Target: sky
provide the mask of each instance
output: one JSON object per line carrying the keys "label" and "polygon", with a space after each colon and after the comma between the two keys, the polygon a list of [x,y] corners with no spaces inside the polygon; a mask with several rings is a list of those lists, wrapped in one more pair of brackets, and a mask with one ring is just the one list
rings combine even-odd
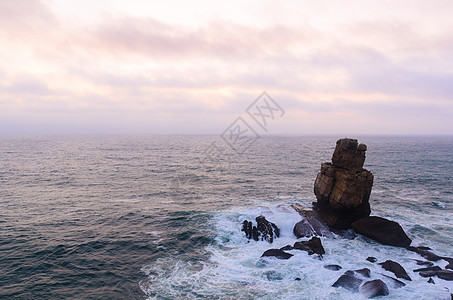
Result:
{"label": "sky", "polygon": [[221,134],[239,116],[252,123],[244,111],[265,91],[284,111],[284,115],[276,117],[265,134],[313,135],[453,135],[453,1],[362,1],[257,1],[231,0],[227,1],[49,0],[0,0],[0,134],[67,133]]}

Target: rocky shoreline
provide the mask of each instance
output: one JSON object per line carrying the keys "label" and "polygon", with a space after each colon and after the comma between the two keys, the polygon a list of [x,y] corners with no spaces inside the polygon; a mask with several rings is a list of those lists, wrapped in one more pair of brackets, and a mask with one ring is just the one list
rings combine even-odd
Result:
{"label": "rocky shoreline", "polygon": [[[453,258],[440,256],[432,252],[429,247],[419,246],[411,246],[412,241],[397,222],[376,216],[371,216],[371,209],[369,201],[373,184],[374,176],[371,172],[363,168],[365,160],[366,145],[358,143],[356,139],[343,138],[337,141],[335,150],[332,156],[332,162],[322,163],[314,184],[314,192],[317,200],[310,208],[296,203],[291,206],[304,218],[294,225],[293,233],[296,238],[301,240],[278,249],[269,249],[263,253],[262,258],[271,257],[278,259],[290,259],[294,255],[285,251],[297,250],[306,251],[308,255],[315,255],[321,261],[326,252],[319,237],[333,239],[338,238],[355,239],[359,234],[384,245],[406,248],[408,252],[415,252],[424,259],[416,260],[420,268],[413,270],[415,276],[426,277],[428,283],[435,284],[435,280],[453,281]],[[368,257],[366,261],[379,264],[384,270],[394,273],[394,277],[383,274],[374,274],[378,279],[370,280],[370,270],[366,268],[345,271],[331,286],[346,289],[350,291],[359,293],[368,298],[389,295],[392,289],[402,288],[407,285],[403,281],[412,281],[411,277],[399,263],[391,259],[379,263],[375,257]],[[279,237],[279,229],[276,224],[270,222],[262,216],[257,216],[255,226],[252,221],[244,220],[242,229],[248,239],[266,241],[272,244],[273,240]],[[338,271],[343,268],[338,265],[325,265],[324,268],[330,271]],[[448,264],[443,268],[434,264],[445,260]]]}

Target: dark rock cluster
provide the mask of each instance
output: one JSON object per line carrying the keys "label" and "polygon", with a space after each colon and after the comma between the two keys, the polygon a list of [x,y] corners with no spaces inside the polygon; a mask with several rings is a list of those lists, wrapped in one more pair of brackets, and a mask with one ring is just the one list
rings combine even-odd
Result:
{"label": "dark rock cluster", "polygon": [[278,238],[280,235],[280,231],[278,227],[273,223],[266,220],[264,216],[260,216],[255,218],[257,225],[253,225],[251,221],[244,220],[243,223],[242,231],[244,231],[248,239],[254,239],[255,241],[262,240],[268,241],[269,243],[273,243],[274,238]]}
{"label": "dark rock cluster", "polygon": [[300,250],[307,251],[309,255],[318,254],[321,258],[325,252],[320,239],[317,237],[312,237],[310,240],[304,241],[295,242],[293,246],[287,245],[279,249],[271,249],[267,250],[263,253],[262,257],[267,256],[272,256],[281,259],[287,259],[294,255],[284,252],[285,251],[296,250]]}
{"label": "dark rock cluster", "polygon": [[[425,246],[410,246],[412,241],[397,222],[374,216],[370,216],[371,211],[369,200],[374,179],[373,174],[363,168],[365,159],[366,145],[358,144],[357,140],[345,138],[337,141],[335,150],[332,157],[332,163],[323,163],[315,181],[314,190],[317,199],[312,208],[297,204],[291,205],[304,218],[293,227],[293,232],[296,238],[309,238],[311,239],[297,241],[292,245],[288,245],[279,249],[270,249],[264,252],[262,257],[273,257],[279,259],[289,259],[295,255],[285,251],[304,250],[310,255],[317,254],[317,259],[322,259],[326,252],[319,238],[342,238],[353,239],[359,234],[386,245],[401,247],[418,254],[426,260],[415,260],[420,267],[414,270],[419,276],[429,278],[427,283],[436,284],[433,277],[443,280],[453,281],[453,258],[440,256],[432,252],[430,248]],[[346,270],[331,286],[360,293],[367,298],[389,295],[391,289],[403,288],[406,284],[401,279],[411,282],[411,278],[402,265],[395,261],[388,259],[379,264],[384,270],[393,273],[396,278],[385,274],[374,274],[372,279],[370,269]],[[244,220],[242,230],[249,239],[273,242],[274,238],[279,237],[280,231],[276,225],[266,220],[262,215],[256,219],[256,226],[250,221]],[[324,265],[325,270],[338,271],[343,268],[339,265]],[[433,264],[441,260],[448,262],[444,269]],[[379,260],[374,257],[366,257],[368,263],[375,263]],[[295,280],[301,280],[298,276]]]}

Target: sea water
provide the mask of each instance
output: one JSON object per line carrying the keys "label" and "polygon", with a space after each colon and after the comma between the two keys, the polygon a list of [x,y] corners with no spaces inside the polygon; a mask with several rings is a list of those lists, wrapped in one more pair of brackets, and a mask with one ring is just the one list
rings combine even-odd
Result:
{"label": "sea water", "polygon": [[[361,295],[331,286],[343,272],[367,267],[371,270],[371,280],[392,274],[365,259],[372,255],[380,262],[390,259],[399,262],[412,278],[403,288],[391,289],[386,299],[450,299],[453,288],[451,283],[434,277],[435,285],[411,271],[419,267],[414,260],[422,257],[404,249],[381,245],[361,236],[351,240],[321,238],[326,252],[322,259],[298,250],[287,251],[295,256],[287,260],[261,259],[262,252],[270,248],[279,248],[296,242],[291,229],[301,218],[291,207],[292,202],[310,206],[314,200],[313,184],[321,163],[330,160],[337,137],[261,137],[242,154],[229,153],[219,164],[207,166],[202,163],[210,146],[220,138],[213,136],[1,136],[0,144],[0,298],[163,299],[362,299]],[[453,257],[453,137],[367,137],[358,138],[368,146],[365,168],[373,172],[375,179],[370,201],[373,214],[398,221],[416,245],[430,246],[437,255]],[[281,236],[272,243],[249,241],[241,230],[243,220],[251,220],[262,214],[281,229]],[[329,264],[340,264],[343,270],[331,271],[322,267]],[[447,263],[441,260],[437,265],[444,267]]]}

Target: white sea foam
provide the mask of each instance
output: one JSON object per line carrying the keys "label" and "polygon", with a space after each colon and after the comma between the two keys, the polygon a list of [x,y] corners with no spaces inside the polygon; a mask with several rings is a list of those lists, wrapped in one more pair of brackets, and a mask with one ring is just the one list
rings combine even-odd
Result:
{"label": "white sea foam", "polygon": [[[238,208],[213,216],[212,220],[216,242],[205,249],[210,253],[210,260],[199,264],[165,259],[158,260],[151,265],[142,269],[149,277],[149,282],[142,283],[142,288],[151,299],[172,298],[192,298],[205,297],[214,299],[365,299],[361,294],[348,291],[342,288],[335,288],[331,285],[347,270],[368,268],[372,271],[370,280],[382,278],[382,273],[394,277],[394,274],[384,270],[379,264],[366,261],[367,256],[374,256],[381,262],[389,259],[399,262],[411,277],[413,281],[404,281],[407,286],[397,289],[390,288],[390,295],[384,299],[451,299],[449,290],[453,292],[453,285],[449,282],[434,278],[435,284],[428,283],[426,279],[411,271],[418,268],[414,259],[422,259],[418,255],[401,248],[380,245],[365,238],[359,237],[353,240],[320,238],[327,253],[320,259],[314,255],[310,256],[304,251],[296,250],[286,251],[295,255],[286,261],[273,258],[260,258],[264,251],[271,248],[278,248],[288,245],[293,245],[296,240],[292,232],[294,224],[301,219],[300,215],[292,209],[289,203],[268,206],[264,205],[254,207]],[[249,241],[241,230],[242,220],[252,220],[262,214],[281,229],[281,236],[271,244],[264,241]],[[326,270],[323,265],[336,264],[341,265],[343,269],[338,271]],[[440,266],[444,267],[444,262],[440,262]]]}

